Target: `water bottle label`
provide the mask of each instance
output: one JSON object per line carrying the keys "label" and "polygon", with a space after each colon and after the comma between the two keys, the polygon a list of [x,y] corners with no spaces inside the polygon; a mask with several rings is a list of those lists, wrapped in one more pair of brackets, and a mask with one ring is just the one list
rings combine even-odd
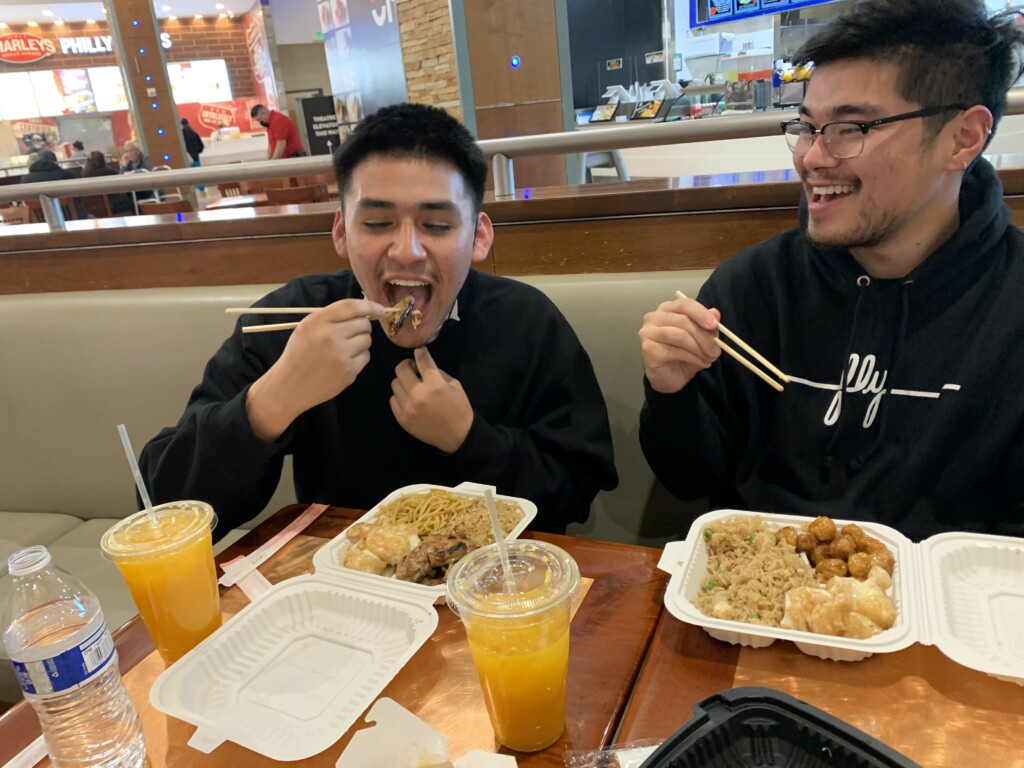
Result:
{"label": "water bottle label", "polygon": [[12,660],[12,664],[22,689],[25,693],[43,696],[62,692],[80,686],[104,670],[114,657],[115,650],[112,638],[105,624],[101,621],[96,630],[80,645],[69,649],[52,658],[35,661],[23,662]]}

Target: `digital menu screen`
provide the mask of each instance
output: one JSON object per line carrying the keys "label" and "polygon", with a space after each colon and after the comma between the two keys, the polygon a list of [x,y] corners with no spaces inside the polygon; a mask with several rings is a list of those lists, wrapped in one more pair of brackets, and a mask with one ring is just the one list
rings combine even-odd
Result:
{"label": "digital menu screen", "polygon": [[833,0],[690,0],[690,27],[694,28],[710,24],[725,22],[760,15],[798,9],[804,7],[826,3]]}
{"label": "digital menu screen", "polygon": [[96,107],[99,112],[111,112],[127,110],[129,106],[120,69],[116,66],[89,68],[88,72],[93,91]]}
{"label": "digital menu screen", "polygon": [[39,117],[40,115],[35,99],[33,88],[29,73],[25,72],[0,74],[0,93],[4,94],[0,102],[0,119],[7,120],[13,120]]}
{"label": "digital menu screen", "polygon": [[177,104],[205,102],[218,102],[231,101],[233,97],[226,62],[222,59],[215,59],[167,64],[167,70],[174,99]]}

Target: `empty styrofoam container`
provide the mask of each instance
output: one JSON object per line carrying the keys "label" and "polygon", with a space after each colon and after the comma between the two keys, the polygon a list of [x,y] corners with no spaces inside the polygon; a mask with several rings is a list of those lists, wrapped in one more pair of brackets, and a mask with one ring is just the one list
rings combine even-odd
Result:
{"label": "empty styrofoam container", "polygon": [[873,654],[900,651],[916,642],[935,646],[959,664],[1024,686],[1024,543],[1022,539],[966,533],[944,533],[915,544],[893,528],[876,523],[835,519],[838,528],[854,521],[867,533],[885,543],[896,559],[890,592],[897,611],[894,626],[869,639],[843,638],[714,618],[701,613],[692,602],[699,592],[707,571],[707,552],[701,532],[711,524],[737,516],[758,516],[773,530],[789,525],[799,528],[810,523],[814,518],[790,515],[718,509],[695,519],[685,540],[666,544],[659,566],[671,576],[665,597],[666,610],[682,621],[702,627],[715,639],[752,647],[764,647],[779,639],[793,641],[803,653],[840,661],[857,661]]}
{"label": "empty styrofoam container", "polygon": [[[393,576],[383,576],[354,570],[343,565],[351,543],[344,532],[327,543],[315,553],[313,560],[317,573],[344,573],[371,584],[398,582]],[[435,485],[421,484],[407,486],[392,492],[355,522],[370,522],[377,516],[381,507],[405,495],[436,490],[446,491],[464,496],[480,498],[486,486],[474,483],[465,482],[453,488]],[[522,518],[506,537],[507,542],[516,539],[536,516],[538,507],[527,499],[494,494],[494,499],[518,504],[523,513]],[[445,584],[431,586],[421,584],[409,583],[412,593],[438,604],[445,603]]]}
{"label": "empty styrofoam container", "polygon": [[318,575],[296,577],[275,585],[161,674],[151,689],[150,702],[162,712],[198,726],[188,745],[208,753],[228,739],[278,761],[303,760],[328,748],[340,738],[437,627],[437,609],[418,595],[404,594],[404,584],[391,585],[385,590],[344,583],[335,577]]}

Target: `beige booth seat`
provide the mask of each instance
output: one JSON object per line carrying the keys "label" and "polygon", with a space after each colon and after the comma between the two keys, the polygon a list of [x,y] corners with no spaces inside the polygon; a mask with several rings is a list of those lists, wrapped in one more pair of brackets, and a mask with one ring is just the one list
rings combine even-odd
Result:
{"label": "beige booth seat", "polygon": [[[5,558],[19,548],[34,544],[48,545],[56,563],[77,576],[98,594],[110,627],[118,627],[137,612],[115,568],[101,557],[98,540],[111,523],[136,509],[133,482],[115,427],[125,422],[137,450],[162,427],[176,422],[207,361],[232,328],[234,319],[224,315],[224,307],[248,305],[276,286],[243,286],[79,292],[0,297],[0,426],[0,606],[11,589]],[[524,278],[548,294],[572,324],[591,356],[609,408],[620,478],[620,488],[597,497],[590,521],[569,531],[574,534],[610,540],[658,544],[685,533],[688,523],[679,503],[658,491],[640,451],[637,436],[637,418],[643,395],[637,332],[644,312],[673,295],[676,288],[695,296],[708,272],[662,272],[606,275],[565,275]],[[294,500],[289,463],[264,516]],[[0,663],[0,702],[19,696],[9,664]],[[245,531],[233,531],[224,542],[233,541]]]}

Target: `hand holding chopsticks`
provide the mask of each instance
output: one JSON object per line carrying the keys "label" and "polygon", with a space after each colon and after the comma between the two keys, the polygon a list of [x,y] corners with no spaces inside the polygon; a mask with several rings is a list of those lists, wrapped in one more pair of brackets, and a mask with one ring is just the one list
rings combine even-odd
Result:
{"label": "hand holding chopsticks", "polygon": [[[778,368],[719,321],[718,327],[719,331],[745,351],[783,382],[789,383],[790,378]],[[717,337],[713,340],[721,349],[739,362],[745,367],[779,392],[783,391],[782,385],[747,359],[738,351]],[[687,298],[683,292],[677,290],[675,293],[678,298]]]}

